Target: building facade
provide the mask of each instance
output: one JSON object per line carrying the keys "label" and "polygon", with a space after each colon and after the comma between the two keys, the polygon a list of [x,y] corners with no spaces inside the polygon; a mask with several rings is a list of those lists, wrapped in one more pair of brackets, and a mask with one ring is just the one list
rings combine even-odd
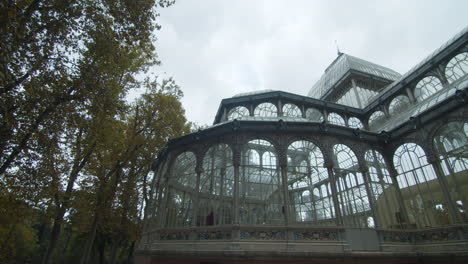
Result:
{"label": "building facade", "polygon": [[397,263],[465,263],[468,251],[468,27],[455,36],[404,75],[382,66],[342,53],[332,63],[306,96],[271,90],[242,94],[222,100],[212,127],[170,141],[154,163],[155,189],[137,255],[137,263]]}

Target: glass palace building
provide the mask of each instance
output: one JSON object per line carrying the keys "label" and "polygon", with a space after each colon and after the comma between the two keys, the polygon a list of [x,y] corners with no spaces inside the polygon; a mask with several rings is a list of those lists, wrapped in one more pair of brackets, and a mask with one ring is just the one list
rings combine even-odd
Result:
{"label": "glass palace building", "polygon": [[154,190],[137,254],[137,263],[430,263],[467,263],[468,255],[468,28],[467,27],[402,76],[390,69],[344,53],[339,54],[306,96],[280,91],[267,90],[237,95],[221,101],[213,126],[170,141],[154,163]]}

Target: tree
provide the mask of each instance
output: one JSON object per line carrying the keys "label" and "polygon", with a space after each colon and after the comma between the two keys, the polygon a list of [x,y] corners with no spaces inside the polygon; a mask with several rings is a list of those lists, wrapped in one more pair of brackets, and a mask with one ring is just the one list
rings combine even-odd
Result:
{"label": "tree", "polygon": [[[124,195],[120,197],[121,212],[120,217],[122,225],[126,220],[131,208],[130,204],[134,205],[133,209],[139,204],[138,200],[139,196],[137,188],[138,181],[144,181],[151,168],[151,164],[155,158],[155,153],[162,148],[169,138],[180,136],[189,131],[189,126],[186,122],[183,109],[179,101],[182,93],[174,80],[170,79],[160,82],[147,82],[147,91],[131,108],[123,123],[121,129],[113,129],[114,133],[123,133],[116,138],[123,140],[116,144],[114,140],[107,145],[99,148],[103,152],[96,152],[95,163],[91,163],[89,167],[90,173],[97,176],[96,192],[96,204],[93,222],[89,233],[81,263],[88,263],[91,251],[99,226],[104,218],[104,214],[112,210],[112,202],[116,197],[120,186]],[[122,240],[123,229],[115,239],[115,244]],[[139,219],[134,209],[132,219]]]}
{"label": "tree", "polygon": [[[61,0],[43,1],[39,0],[29,1],[16,1],[9,0],[0,2],[0,37],[0,114],[1,118],[0,129],[0,175],[4,174],[21,156],[33,136],[50,116],[60,111],[60,106],[70,103],[81,104],[87,102],[87,96],[99,93],[101,89],[108,90],[107,95],[122,95],[118,89],[124,88],[123,92],[136,85],[135,74],[144,71],[150,66],[158,63],[154,45],[154,30],[160,28],[156,21],[158,8],[172,5],[172,1],[161,0],[157,2],[151,0],[141,1],[119,0],[82,0],[71,4]],[[110,80],[114,86],[108,86]]]}
{"label": "tree", "polygon": [[[113,214],[118,211],[120,225],[125,225],[139,211],[141,184],[145,185],[153,154],[170,138],[186,132],[185,118],[179,100],[182,93],[172,79],[154,83],[146,82],[149,90],[135,105],[129,105],[124,99],[129,90],[143,84],[134,77],[140,73],[144,73],[150,66],[159,64],[154,48],[155,32],[159,27],[156,20],[159,9],[173,4],[172,0],[146,1],[118,0],[80,0],[73,3],[57,0],[46,1],[36,0],[0,1],[0,185],[2,196],[28,210],[18,211],[2,202],[0,209],[9,216],[1,219],[8,225],[1,225],[6,234],[23,234],[32,251],[40,247],[43,254],[42,263],[49,263],[59,240],[63,224],[70,225],[64,218],[67,213],[73,216],[76,210],[78,197],[87,197],[88,207],[81,207],[79,214],[94,216],[96,229],[101,224],[97,208],[103,208]],[[95,233],[89,236],[90,243],[83,256],[88,259]],[[176,110],[153,121],[147,114],[158,114]],[[34,221],[39,221],[38,242],[35,238]],[[0,242],[2,249],[10,245],[13,240],[5,239]],[[115,197],[122,198],[118,206],[108,203]],[[91,182],[97,186],[80,186],[84,182]],[[117,233],[123,231],[118,225],[112,228]],[[129,239],[133,234],[116,241]],[[96,210],[94,214],[82,210]],[[24,223],[24,228],[14,223]],[[23,211],[28,216],[25,222]],[[167,122],[168,117],[175,118]]]}

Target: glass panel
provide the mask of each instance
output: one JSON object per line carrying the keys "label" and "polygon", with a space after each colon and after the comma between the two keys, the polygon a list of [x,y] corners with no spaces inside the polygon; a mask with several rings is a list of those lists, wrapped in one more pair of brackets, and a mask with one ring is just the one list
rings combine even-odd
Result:
{"label": "glass panel", "polygon": [[362,129],[363,127],[363,125],[359,118],[353,117],[352,117],[348,119],[348,126],[352,128],[358,128]]}
{"label": "glass panel", "polygon": [[288,148],[287,154],[290,158],[288,161],[288,185],[290,204],[289,208],[291,215],[296,223],[306,223],[324,225],[335,225],[334,219],[335,215],[333,202],[331,193],[328,190],[327,186],[329,182],[327,170],[324,166],[324,161],[322,153],[316,145],[308,141],[294,141]]}
{"label": "glass panel", "polygon": [[359,170],[358,160],[353,151],[348,147],[342,144],[338,144],[333,147],[334,169],[335,177],[337,180],[338,199],[340,203],[340,209],[342,213],[344,226],[357,227],[368,227],[367,218],[373,215],[370,209],[369,196],[366,190],[363,179],[363,176]]}
{"label": "glass panel", "polygon": [[230,120],[238,119],[242,119],[242,117],[248,117],[249,115],[249,111],[246,107],[242,106],[239,106],[234,108],[229,111],[227,119]]}
{"label": "glass panel", "polygon": [[366,166],[368,166],[370,179],[369,184],[371,193],[371,199],[373,200],[374,208],[374,214],[376,217],[380,227],[387,228],[402,228],[400,207],[397,198],[397,188],[393,183],[383,157],[378,151],[370,150],[365,153]]}
{"label": "glass panel", "polygon": [[378,92],[368,89],[364,88],[364,83],[360,82],[362,81],[357,81],[357,85],[358,85],[356,88],[358,95],[360,96],[362,108],[363,108],[367,106],[373,97],[374,98],[377,94],[378,96]]}
{"label": "glass panel", "polygon": [[445,72],[446,77],[449,82],[451,83],[457,80],[462,77],[468,73],[468,52],[464,52],[457,55],[450,60],[446,67]]}
{"label": "glass panel", "polygon": [[285,104],[283,107],[283,116],[294,117],[302,117],[302,114],[300,110],[296,105],[292,104]]}
{"label": "glass panel", "polygon": [[311,121],[318,122],[323,122],[324,120],[322,113],[318,110],[314,108],[308,108],[306,111],[306,118]]}
{"label": "glass panel", "polygon": [[284,224],[283,205],[282,191],[279,170],[277,166],[276,150],[270,142],[258,139],[248,142],[242,152],[240,171],[240,181],[239,185],[240,191],[239,212],[240,222],[243,224]]}
{"label": "glass panel", "polygon": [[254,116],[267,117],[276,117],[278,116],[277,112],[277,108],[274,104],[270,103],[262,103],[257,106],[254,111]]}
{"label": "glass panel", "polygon": [[168,203],[166,209],[166,226],[171,227],[175,227],[190,226],[192,221],[193,197],[195,190],[197,175],[195,171],[196,158],[194,153],[190,152],[184,152],[177,157],[173,166],[172,178],[170,184]]}
{"label": "glass panel", "polygon": [[410,106],[410,101],[408,97],[404,95],[400,95],[400,96],[395,97],[391,102],[389,106],[389,114],[391,115],[401,113],[405,110]]}
{"label": "glass panel", "polygon": [[343,126],[345,126],[345,122],[344,120],[339,114],[335,113],[330,113],[328,116],[328,122],[331,124]]}
{"label": "glass panel", "polygon": [[421,147],[413,143],[407,143],[402,145],[395,151],[394,158],[395,167],[398,173],[397,179],[409,219],[409,225],[420,228],[431,226],[436,226],[448,224],[448,213],[445,207],[436,206],[443,204],[443,194],[432,166],[427,161],[426,155]]}
{"label": "glass panel", "polygon": [[384,112],[380,111],[375,111],[369,118],[369,126],[370,130],[375,130],[385,122],[385,116]]}
{"label": "glass panel", "polygon": [[353,107],[357,108],[361,108],[360,102],[360,98],[357,98],[356,95],[357,95],[353,88],[352,87],[351,82],[349,82],[348,85],[346,93],[341,96],[336,102],[336,103]]}
{"label": "glass panel", "polygon": [[424,100],[435,93],[443,88],[441,81],[436,77],[434,76],[427,76],[419,81],[416,86],[414,91],[414,95],[417,101],[420,102]]}
{"label": "glass panel", "polygon": [[440,159],[440,163],[447,181],[449,190],[453,204],[458,211],[464,223],[468,223],[468,217],[467,213],[468,205],[468,122],[457,121],[448,123],[441,128],[434,138],[434,146],[436,149]]}
{"label": "glass panel", "polygon": [[184,152],[178,156],[175,161],[172,174],[174,179],[180,184],[186,187],[191,187],[195,186],[196,182],[196,178],[197,178],[195,170],[196,158],[195,154],[192,152]]}
{"label": "glass panel", "polygon": [[232,162],[232,153],[230,147],[225,144],[220,144],[212,147],[207,151],[203,160],[203,172],[200,177],[198,214],[197,225],[207,225],[228,224],[232,223],[232,210],[234,178],[234,172]]}

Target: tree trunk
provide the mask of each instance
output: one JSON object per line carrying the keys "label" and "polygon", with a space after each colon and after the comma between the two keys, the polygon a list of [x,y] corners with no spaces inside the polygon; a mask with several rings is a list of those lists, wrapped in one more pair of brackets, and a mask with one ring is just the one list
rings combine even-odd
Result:
{"label": "tree trunk", "polygon": [[101,241],[101,244],[100,242],[98,247],[99,251],[99,263],[102,264],[100,263],[105,263],[105,241]]}
{"label": "tree trunk", "polygon": [[[74,164],[72,170],[68,179],[66,190],[61,204],[58,209],[55,217],[50,240],[47,247],[43,257],[42,264],[46,264],[50,262],[50,258],[55,248],[61,231],[61,227],[66,210],[69,206],[70,197],[73,190],[73,186],[80,172],[83,168],[89,159],[95,147],[95,143],[93,143],[83,158],[79,157],[75,158]],[[82,131],[80,130],[77,141],[78,146],[80,143],[81,139],[80,139]],[[78,153],[77,156],[81,156]]]}
{"label": "tree trunk", "polygon": [[84,246],[84,251],[80,261],[80,264],[87,264],[89,260],[94,242],[97,230],[98,220],[97,214],[94,218],[92,225],[91,230]]}
{"label": "tree trunk", "polygon": [[125,263],[129,264],[132,264],[133,262],[133,256],[135,244],[137,242],[133,241],[131,244],[131,246],[130,246],[127,258],[127,262]]}
{"label": "tree trunk", "polygon": [[115,264],[117,260],[117,255],[120,244],[120,234],[116,237],[115,241],[113,241],[110,254],[110,264]]}

